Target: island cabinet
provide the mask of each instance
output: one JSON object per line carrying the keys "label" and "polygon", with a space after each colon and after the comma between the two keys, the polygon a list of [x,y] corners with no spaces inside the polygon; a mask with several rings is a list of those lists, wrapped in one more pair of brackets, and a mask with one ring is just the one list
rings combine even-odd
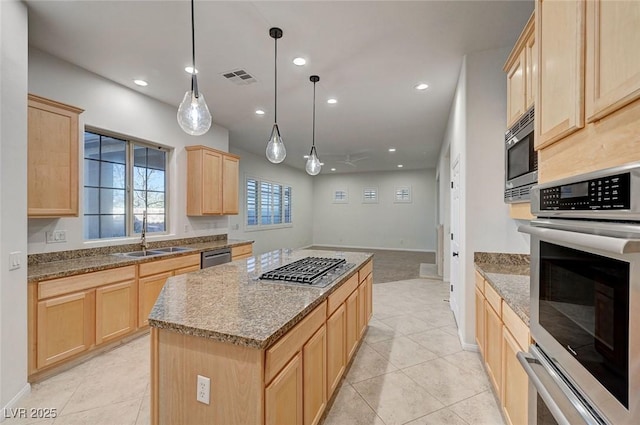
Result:
{"label": "island cabinet", "polygon": [[221,215],[238,214],[239,162],[239,156],[202,146],[187,146],[187,205],[187,215],[192,216]]}
{"label": "island cabinet", "polygon": [[144,327],[148,325],[148,317],[159,294],[168,278],[200,269],[200,254],[192,254],[139,264],[139,277],[138,286],[139,294],[138,319],[138,327]]}
{"label": "island cabinet", "polygon": [[[173,331],[175,324],[156,327],[157,318],[152,315],[151,346],[151,424],[206,423],[233,425],[318,425],[332,396],[336,394],[340,381],[362,338],[361,327],[365,329],[371,313],[371,301],[366,298],[372,294],[372,262],[361,263],[358,270],[331,292],[296,324],[274,342],[261,346],[245,346],[232,336],[226,335],[223,339],[200,337],[201,331],[191,335]],[[198,375],[209,377],[211,381],[211,396],[209,405],[197,402],[193,389]],[[169,308],[173,301],[167,297],[174,281],[170,280],[160,300]],[[229,275],[246,271],[246,267],[229,263]],[[225,292],[237,290],[244,285],[229,287],[229,282],[225,281]],[[290,286],[276,286],[275,290],[290,291]],[[253,284],[245,287],[248,292],[256,289]],[[247,321],[249,327],[258,326]],[[203,310],[203,314],[216,313]],[[236,322],[234,326],[243,327]]]}
{"label": "island cabinet", "polygon": [[636,1],[570,0],[536,0],[535,27],[539,63],[537,79],[536,118],[536,147],[539,151],[539,182],[547,182],[565,177],[640,160],[640,152],[637,148],[640,131],[640,60],[635,52],[640,41],[640,3]]}
{"label": "island cabinet", "polygon": [[509,305],[480,274],[476,271],[476,337],[486,369],[507,421],[508,425],[528,424],[528,376],[518,361],[516,356],[519,351],[527,351],[531,340],[528,327]]}
{"label": "island cabinet", "polygon": [[28,217],[61,217],[78,215],[78,196],[79,114],[83,112],[81,109],[30,94],[28,100],[27,183],[28,209]]}

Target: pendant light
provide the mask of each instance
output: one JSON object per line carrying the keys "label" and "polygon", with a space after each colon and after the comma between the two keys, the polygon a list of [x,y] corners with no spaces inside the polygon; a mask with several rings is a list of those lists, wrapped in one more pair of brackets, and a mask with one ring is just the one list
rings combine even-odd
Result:
{"label": "pendant light", "polygon": [[192,46],[192,55],[191,90],[186,92],[177,112],[177,119],[182,130],[191,135],[197,136],[205,134],[211,128],[212,118],[207,105],[203,94],[198,89],[195,60],[195,40],[194,17],[194,0],[191,0],[191,24]]}
{"label": "pendant light", "polygon": [[310,76],[310,81],[313,82],[313,110],[312,133],[312,145],[310,153],[308,156],[305,168],[308,174],[314,176],[320,173],[322,165],[317,155],[315,144],[315,125],[316,85],[320,78],[316,75]]}
{"label": "pendant light", "polygon": [[281,137],[277,122],[277,40],[283,36],[283,32],[280,28],[274,27],[269,30],[269,34],[274,40],[275,45],[274,64],[274,90],[275,94],[274,96],[275,100],[274,105],[274,123],[266,150],[266,155],[269,161],[273,163],[280,163],[286,158],[286,149]]}

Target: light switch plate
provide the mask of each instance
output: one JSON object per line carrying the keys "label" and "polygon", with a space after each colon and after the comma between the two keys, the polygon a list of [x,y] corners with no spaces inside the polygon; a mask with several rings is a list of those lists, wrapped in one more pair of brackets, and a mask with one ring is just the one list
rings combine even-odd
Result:
{"label": "light switch plate", "polygon": [[11,252],[9,255],[9,270],[15,270],[20,268],[21,266],[21,254],[20,250],[15,252]]}

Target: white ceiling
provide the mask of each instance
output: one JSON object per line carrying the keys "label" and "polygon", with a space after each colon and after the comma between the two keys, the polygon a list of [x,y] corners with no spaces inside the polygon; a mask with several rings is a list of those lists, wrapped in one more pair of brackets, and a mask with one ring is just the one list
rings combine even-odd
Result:
{"label": "white ceiling", "polygon": [[[333,166],[340,172],[396,170],[401,162],[406,170],[435,167],[453,97],[463,54],[512,45],[534,9],[532,0],[474,1],[287,1],[213,1],[199,0],[195,2],[196,20],[196,62],[200,89],[205,95],[214,121],[230,130],[230,144],[263,156],[273,121],[274,42],[267,33],[271,26],[281,27],[285,35],[278,42],[278,121],[287,150],[286,164],[304,169],[304,156],[310,150],[313,85],[308,79],[313,73],[321,76],[317,88],[316,143],[324,174]],[[190,1],[27,1],[29,12],[29,43],[36,47],[116,82],[176,107],[190,86],[190,77],[183,69],[191,62]],[[250,85],[235,85],[222,76],[226,71],[243,68],[258,80]],[[352,167],[336,162],[348,154],[367,157]],[[296,56],[307,58],[307,65],[298,68],[291,61]],[[135,78],[146,79],[150,85],[144,88],[132,84]],[[413,88],[420,81],[431,86],[421,93]],[[335,106],[325,103],[330,96],[339,99]],[[263,117],[254,113],[259,107],[267,112]],[[398,148],[395,154],[388,153],[388,147]]]}

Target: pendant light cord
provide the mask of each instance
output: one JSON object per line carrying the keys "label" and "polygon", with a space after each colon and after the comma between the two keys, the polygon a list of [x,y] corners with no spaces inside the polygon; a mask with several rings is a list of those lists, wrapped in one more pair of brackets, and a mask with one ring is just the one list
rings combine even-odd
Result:
{"label": "pendant light cord", "polygon": [[313,85],[313,110],[312,131],[312,147],[315,148],[315,126],[316,106],[316,82],[314,82]]}
{"label": "pendant light cord", "polygon": [[275,91],[274,100],[274,123],[277,124],[277,38],[274,38],[275,43],[274,54],[274,93]]}
{"label": "pendant light cord", "polygon": [[195,27],[194,20],[195,22],[194,7],[194,0],[191,0],[191,13],[192,51],[192,84],[191,88],[194,95],[197,99],[199,95],[198,92],[196,73],[195,56]]}

